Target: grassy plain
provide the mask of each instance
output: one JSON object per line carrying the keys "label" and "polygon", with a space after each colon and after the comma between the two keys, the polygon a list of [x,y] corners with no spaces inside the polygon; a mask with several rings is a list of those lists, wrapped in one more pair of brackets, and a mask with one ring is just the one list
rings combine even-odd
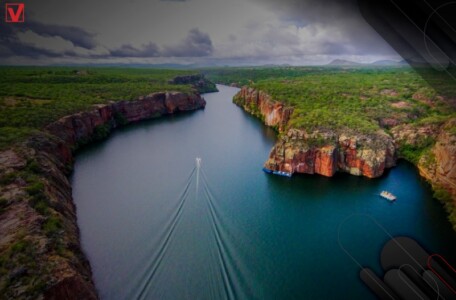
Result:
{"label": "grassy plain", "polygon": [[160,91],[176,91],[191,92],[195,90],[189,85],[181,85],[171,84],[167,82],[177,76],[195,74],[195,71],[179,70],[138,69],[114,68],[83,68],[61,67],[0,67],[0,149],[4,148],[29,136],[35,131],[65,115],[89,109],[94,104],[101,104],[109,101],[132,100],[144,95]]}

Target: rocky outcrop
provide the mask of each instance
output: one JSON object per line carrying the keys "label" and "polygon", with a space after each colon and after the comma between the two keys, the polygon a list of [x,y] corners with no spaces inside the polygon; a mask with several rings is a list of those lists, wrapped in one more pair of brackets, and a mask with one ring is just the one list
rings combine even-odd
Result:
{"label": "rocky outcrop", "polygon": [[194,75],[189,75],[177,76],[168,82],[171,84],[189,84],[196,88],[199,93],[203,93],[216,92],[218,91],[215,84],[205,78],[204,74],[192,74]]}
{"label": "rocky outcrop", "polygon": [[91,138],[102,137],[112,129],[118,126],[128,123],[135,122],[181,111],[188,111],[205,107],[205,100],[198,95],[189,95],[177,92],[169,93],[156,93],[141,97],[137,100],[133,101],[125,101],[115,102],[105,105],[97,105],[93,111],[79,113],[62,118],[56,122],[52,123],[46,127],[47,132],[60,138],[68,145],[74,148],[80,144],[88,143]]}
{"label": "rocky outcrop", "polygon": [[427,152],[423,154],[418,163],[420,175],[427,179],[432,185],[435,191],[434,196],[442,201],[449,215],[449,219],[452,223],[455,230],[456,230],[456,134],[454,130],[456,127],[456,119],[452,119],[442,126],[437,136],[435,145]]}
{"label": "rocky outcrop", "polygon": [[391,129],[391,133],[396,143],[402,145],[407,145],[419,147],[423,145],[421,145],[426,139],[433,142],[439,133],[441,125],[435,124],[429,124],[418,126],[411,124],[401,124],[403,125],[396,126]]}
{"label": "rocky outcrop", "polygon": [[189,95],[176,92],[170,93],[155,93],[133,101],[121,101],[96,106],[91,110],[64,117],[46,127],[44,131],[38,133],[20,145],[0,153],[0,294],[2,299],[97,299],[97,294],[91,276],[90,266],[81,249],[74,205],[72,199],[72,191],[68,176],[72,167],[74,151],[83,144],[107,136],[112,129],[126,124],[177,112],[199,109],[205,107],[205,100],[198,95]]}
{"label": "rocky outcrop", "polygon": [[264,166],[269,169],[283,171],[291,173],[319,174],[325,176],[331,177],[338,171],[371,178],[378,177],[382,175],[385,169],[395,165],[395,147],[391,138],[383,132],[379,132],[373,135],[366,135],[330,132],[313,132],[309,135],[305,130],[299,129],[289,129],[286,134],[282,136],[273,148]]}
{"label": "rocky outcrop", "polygon": [[435,145],[431,150],[435,157],[434,164],[426,164],[426,159],[420,160],[419,166],[427,178],[428,178],[437,184],[437,185],[445,187],[453,196],[456,200],[456,135],[449,130],[456,128],[456,119],[453,119],[444,125],[443,128],[439,134]]}
{"label": "rocky outcrop", "polygon": [[287,107],[281,102],[273,100],[270,95],[262,91],[258,91],[252,88],[243,87],[238,94],[234,97],[233,102],[242,107],[248,112],[262,119],[267,126],[273,127],[280,131],[284,130],[288,122],[293,111],[293,108]]}
{"label": "rocky outcrop", "polygon": [[381,130],[374,134],[367,135],[346,131],[337,132],[329,131],[318,131],[308,132],[304,129],[287,128],[288,123],[294,108],[287,107],[282,103],[274,100],[266,93],[244,86],[232,101],[241,106],[248,112],[261,118],[266,125],[277,128],[281,135],[278,141],[271,151],[265,167],[272,170],[293,173],[320,174],[326,176],[333,176],[337,171],[346,172],[354,175],[370,177],[371,178],[381,176],[386,168],[394,167],[396,160],[396,154],[395,145],[392,138]]}

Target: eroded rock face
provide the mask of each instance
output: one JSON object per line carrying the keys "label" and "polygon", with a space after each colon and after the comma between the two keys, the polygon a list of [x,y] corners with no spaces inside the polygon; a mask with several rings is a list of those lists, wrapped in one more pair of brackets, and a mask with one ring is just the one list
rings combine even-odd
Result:
{"label": "eroded rock face", "polygon": [[261,118],[266,125],[276,127],[283,135],[273,148],[264,166],[269,169],[294,173],[318,174],[326,176],[333,176],[337,171],[346,172],[354,175],[370,177],[371,178],[381,176],[386,168],[394,167],[396,160],[396,149],[392,138],[382,131],[369,135],[363,135],[346,132],[317,131],[313,132],[307,132],[303,129],[287,128],[287,124],[293,111],[292,107],[287,107],[281,103],[272,99],[268,94],[251,88],[243,87],[235,97],[234,102],[242,107],[247,111]]}
{"label": "eroded rock face", "polygon": [[456,128],[456,119],[454,119],[449,121],[442,127],[438,133],[435,144],[430,151],[430,155],[424,156],[420,159],[418,166],[420,171],[420,174],[433,184],[433,185],[444,189],[449,192],[452,197],[454,206],[456,206],[456,134],[452,134],[450,130]]}
{"label": "eroded rock face", "polygon": [[365,176],[371,178],[378,177],[382,175],[385,169],[394,166],[396,161],[394,144],[391,138],[384,133],[380,132],[374,135],[367,135],[339,134],[332,132],[313,132],[309,135],[305,130],[293,129],[289,129],[287,133],[276,144],[273,148],[265,165],[267,169],[284,171],[292,173],[318,174],[330,177],[334,175],[337,171],[344,172],[359,176]]}
{"label": "eroded rock face", "polygon": [[436,162],[436,166],[435,170],[436,180],[440,182],[442,186],[447,186],[449,190],[451,190],[454,196],[456,193],[456,136],[448,134],[447,132],[442,132],[439,136],[435,147],[433,151],[435,155]]}
{"label": "eroded rock face", "polygon": [[97,293],[91,277],[90,265],[81,250],[75,208],[72,198],[72,191],[68,176],[72,167],[74,150],[80,146],[95,139],[105,137],[112,129],[125,124],[173,113],[204,108],[206,102],[198,95],[191,95],[175,92],[169,93],[155,93],[133,101],[123,101],[95,106],[92,110],[64,117],[46,127],[45,132],[35,135],[13,149],[0,152],[0,256],[9,258],[7,263],[2,264],[2,271],[7,270],[0,277],[0,298],[43,299],[97,299]]}
{"label": "eroded rock face", "polygon": [[416,146],[425,138],[435,138],[438,134],[440,130],[440,125],[432,124],[420,126],[414,126],[411,124],[402,124],[391,129],[391,133],[396,143],[401,144],[406,144]]}
{"label": "eroded rock face", "polygon": [[269,95],[261,91],[258,91],[252,88],[243,87],[239,93],[234,97],[234,103],[244,108],[248,112],[262,119],[267,126],[276,127],[280,131],[284,130],[285,127],[288,122],[293,111],[293,108],[287,107],[282,103],[278,101],[274,101]]}
{"label": "eroded rock face", "polygon": [[89,140],[93,135],[97,127],[106,126],[108,130],[127,123],[135,122],[181,111],[188,111],[205,107],[206,102],[200,95],[190,95],[178,92],[172,92],[170,93],[155,93],[145,96],[133,101],[122,101],[104,105],[95,106],[95,110],[79,113],[64,117],[46,127],[48,132],[62,139],[68,145],[74,146],[78,143],[82,143]]}

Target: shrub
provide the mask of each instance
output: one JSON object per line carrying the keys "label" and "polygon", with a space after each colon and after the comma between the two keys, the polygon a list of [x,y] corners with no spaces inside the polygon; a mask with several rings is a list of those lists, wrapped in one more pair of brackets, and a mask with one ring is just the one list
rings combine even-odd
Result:
{"label": "shrub", "polygon": [[31,172],[39,174],[42,171],[40,166],[36,160],[34,158],[33,160],[29,160],[27,164],[26,170]]}
{"label": "shrub", "polygon": [[0,184],[5,185],[7,185],[13,182],[19,175],[19,173],[17,172],[11,172],[6,174],[1,177],[0,178]]}
{"label": "shrub", "polygon": [[26,189],[26,190],[30,196],[29,202],[32,207],[39,213],[43,215],[47,215],[49,208],[49,201],[44,192],[44,184],[40,182],[36,181],[29,185]]}
{"label": "shrub", "polygon": [[429,153],[430,148],[435,144],[435,138],[431,136],[424,136],[413,145],[411,144],[406,144],[404,143],[399,146],[399,156],[415,164],[417,164],[424,153]]}
{"label": "shrub", "polygon": [[114,115],[114,119],[117,125],[122,126],[126,125],[128,122],[128,121],[125,116],[121,113],[120,112],[116,112]]}
{"label": "shrub", "polygon": [[104,139],[109,135],[110,131],[110,127],[108,124],[104,124],[102,125],[96,126],[94,130],[93,136],[92,136],[94,140],[100,140]]}
{"label": "shrub", "polygon": [[18,241],[11,246],[11,251],[14,255],[14,253],[18,253],[25,252],[31,245],[29,241],[23,240],[19,240],[21,241]]}
{"label": "shrub", "polygon": [[42,228],[46,235],[49,236],[55,235],[62,227],[62,225],[61,221],[58,217],[54,216],[50,216],[44,223]]}
{"label": "shrub", "polygon": [[35,196],[44,193],[44,184],[41,182],[35,182],[26,187],[26,189],[27,193],[31,196]]}
{"label": "shrub", "polygon": [[445,203],[451,202],[451,194],[443,188],[439,187],[435,187],[434,190],[433,197]]}

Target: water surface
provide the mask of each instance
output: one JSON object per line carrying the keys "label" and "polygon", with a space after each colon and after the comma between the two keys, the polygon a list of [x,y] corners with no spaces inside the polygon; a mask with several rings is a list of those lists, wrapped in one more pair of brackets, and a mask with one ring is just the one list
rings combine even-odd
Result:
{"label": "water surface", "polygon": [[[83,248],[90,261],[96,286],[102,299],[347,299],[369,299],[373,297],[358,278],[359,265],[370,267],[379,273],[379,250],[390,234],[412,236],[431,252],[440,253],[452,262],[456,261],[456,237],[440,204],[433,199],[429,185],[422,180],[413,165],[403,162],[379,179],[370,179],[341,174],[332,178],[300,175],[290,179],[265,174],[260,170],[275,140],[275,133],[232,103],[231,98],[239,89],[218,85],[220,92],[206,94],[207,105],[205,110],[152,120],[118,130],[108,140],[85,149],[77,157],[72,183]],[[390,203],[377,196],[383,188],[398,195],[397,203]],[[195,157],[202,157],[202,170],[198,173],[195,167]],[[354,257],[355,262],[342,250],[341,245]]]}

